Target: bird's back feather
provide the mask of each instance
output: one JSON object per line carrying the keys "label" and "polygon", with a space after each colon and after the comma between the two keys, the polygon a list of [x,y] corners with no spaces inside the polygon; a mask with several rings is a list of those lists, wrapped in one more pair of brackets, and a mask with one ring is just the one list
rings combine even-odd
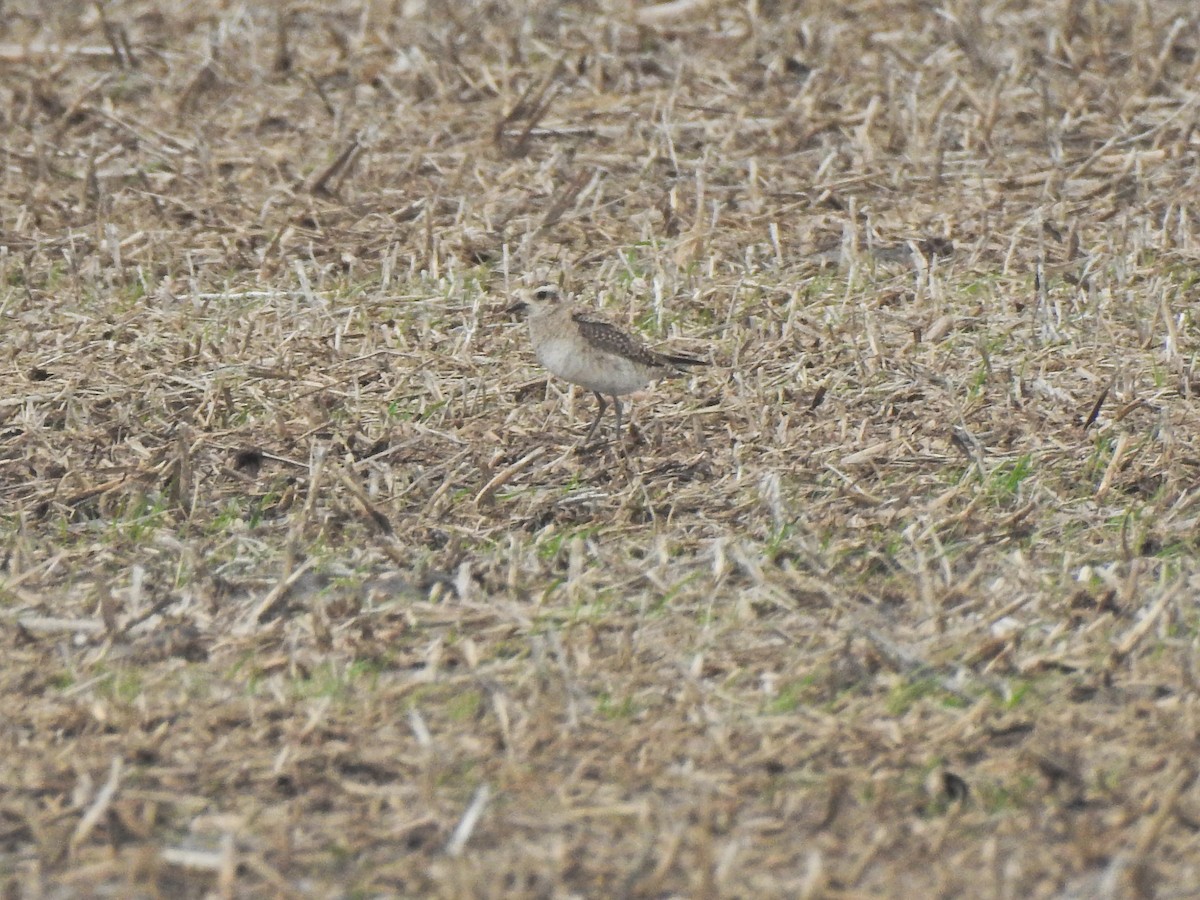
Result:
{"label": "bird's back feather", "polygon": [[656,368],[672,368],[681,366],[704,365],[704,361],[689,357],[662,354],[652,350],[631,335],[604,320],[582,311],[577,311],[571,316],[585,339],[604,352],[619,356],[639,364]]}

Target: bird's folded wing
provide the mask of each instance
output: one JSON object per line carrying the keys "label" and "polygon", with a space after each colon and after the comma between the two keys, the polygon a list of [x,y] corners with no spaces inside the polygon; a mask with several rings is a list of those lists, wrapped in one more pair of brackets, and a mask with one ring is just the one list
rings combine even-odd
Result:
{"label": "bird's folded wing", "polygon": [[665,358],[652,351],[634,337],[607,322],[583,312],[577,312],[572,315],[584,339],[603,352],[623,357],[639,364],[656,367],[669,365]]}

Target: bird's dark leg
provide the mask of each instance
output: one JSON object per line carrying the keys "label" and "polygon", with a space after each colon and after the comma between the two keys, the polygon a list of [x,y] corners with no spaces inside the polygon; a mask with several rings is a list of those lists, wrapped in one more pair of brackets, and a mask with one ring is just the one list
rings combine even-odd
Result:
{"label": "bird's dark leg", "polygon": [[[599,404],[598,412],[584,439],[583,444],[587,445],[591,440],[601,422],[607,407],[606,401],[603,395],[598,392],[594,392]],[[618,405],[618,416],[619,414],[619,403]]]}
{"label": "bird's dark leg", "polygon": [[614,395],[613,400],[615,406],[616,418],[616,438],[618,445],[623,445],[622,420],[622,407],[619,398]]}

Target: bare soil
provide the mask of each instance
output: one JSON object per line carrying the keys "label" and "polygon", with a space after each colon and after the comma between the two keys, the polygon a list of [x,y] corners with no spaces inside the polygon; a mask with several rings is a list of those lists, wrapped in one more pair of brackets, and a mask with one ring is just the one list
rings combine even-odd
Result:
{"label": "bare soil", "polygon": [[[1198,443],[1200,9],[1190,0],[508,2],[181,3],[120,0],[94,5],[8,0],[0,30],[0,878],[4,897],[436,897],[1179,898],[1200,896]],[[522,324],[504,312],[520,288],[549,279],[656,346],[705,358],[710,366],[640,393],[622,441],[579,452],[595,399],[537,369]]]}

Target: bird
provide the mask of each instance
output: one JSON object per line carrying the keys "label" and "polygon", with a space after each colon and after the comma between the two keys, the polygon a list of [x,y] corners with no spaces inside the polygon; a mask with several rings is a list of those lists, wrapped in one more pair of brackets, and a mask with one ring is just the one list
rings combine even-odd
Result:
{"label": "bird", "polygon": [[582,445],[588,445],[601,423],[607,408],[606,396],[611,398],[615,407],[617,440],[622,433],[622,407],[619,397],[638,390],[657,378],[684,373],[689,367],[707,365],[706,361],[688,356],[664,354],[650,349],[640,340],[592,313],[574,308],[556,286],[544,285],[522,295],[508,310],[526,312],[531,343],[539,363],[554,375],[592,391],[600,404]]}

